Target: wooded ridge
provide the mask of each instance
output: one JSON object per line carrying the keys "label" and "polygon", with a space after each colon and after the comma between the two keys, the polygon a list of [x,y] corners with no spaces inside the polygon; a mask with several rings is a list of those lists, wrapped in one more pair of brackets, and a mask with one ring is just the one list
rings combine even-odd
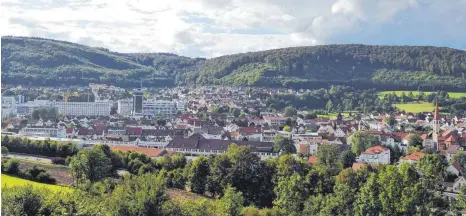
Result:
{"label": "wooded ridge", "polygon": [[19,37],[3,36],[2,41],[2,83],[7,84],[20,84],[37,86],[46,85],[86,85],[90,83],[102,83],[125,87],[138,87],[142,81],[144,86],[153,87],[168,87],[180,85],[209,85],[214,84],[301,88],[320,88],[335,84],[343,84],[362,89],[373,88],[380,90],[410,89],[415,90],[444,90],[459,91],[466,90],[466,51],[443,47],[421,46],[380,46],[353,44],[341,45],[323,45],[286,48],[222,56],[210,59],[185,57],[167,53],[117,53],[104,48],[91,47],[63,41],[31,37]]}

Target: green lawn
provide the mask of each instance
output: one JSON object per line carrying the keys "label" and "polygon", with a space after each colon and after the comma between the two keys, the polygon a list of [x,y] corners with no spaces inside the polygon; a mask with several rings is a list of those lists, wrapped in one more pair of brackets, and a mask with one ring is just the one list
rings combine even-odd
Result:
{"label": "green lawn", "polygon": [[70,192],[74,189],[68,187],[57,185],[55,185],[40,183],[19,178],[11,176],[5,174],[1,174],[1,181],[2,187],[7,186],[16,186],[30,184],[34,186],[32,187],[44,187],[49,189],[53,191],[61,191]]}
{"label": "green lawn", "polygon": [[[317,114],[317,117],[320,118],[329,118],[331,120],[335,120],[337,117],[338,113],[329,113],[329,115],[327,115]],[[341,113],[343,117],[347,117],[349,116],[349,112],[343,112]],[[353,114],[355,114],[358,112],[353,112]]]}
{"label": "green lawn", "polygon": [[414,103],[398,104],[394,104],[398,109],[403,110],[406,112],[418,113],[421,112],[432,112],[435,110],[435,106],[431,103],[423,102],[412,102]]}
{"label": "green lawn", "polygon": [[[410,91],[381,91],[383,92],[379,92],[379,97],[384,97],[384,95],[388,94],[392,94],[394,92],[399,96],[404,92],[407,96],[409,92]],[[466,97],[466,92],[448,92],[449,97],[451,98],[455,98]],[[413,95],[417,96],[418,95],[418,91],[412,91]],[[426,94],[430,94],[435,92],[423,92]]]}

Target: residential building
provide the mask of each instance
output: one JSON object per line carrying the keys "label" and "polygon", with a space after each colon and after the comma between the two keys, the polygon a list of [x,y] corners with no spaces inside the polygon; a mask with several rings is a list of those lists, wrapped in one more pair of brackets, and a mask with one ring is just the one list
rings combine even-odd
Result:
{"label": "residential building", "polygon": [[266,123],[270,126],[280,126],[286,124],[287,117],[286,119],[286,117],[270,116],[265,116],[263,117],[265,122]]}
{"label": "residential building", "polygon": [[451,164],[451,165],[447,167],[446,171],[451,174],[453,175],[460,176],[464,174],[465,173],[465,169],[463,168],[461,164],[460,164],[456,161]]}
{"label": "residential building", "polygon": [[270,157],[278,157],[280,154],[273,152],[273,142],[244,141],[222,140],[199,139],[187,138],[174,138],[166,147],[167,150],[183,153],[193,156],[207,155],[214,154],[220,154],[225,152],[228,150],[228,146],[233,143],[240,146],[249,146],[253,152],[263,159]]}
{"label": "residential building", "polygon": [[421,159],[419,158],[421,158],[426,154],[422,152],[417,152],[406,156],[401,159],[401,162],[408,162],[412,164],[415,163]]}
{"label": "residential building", "polygon": [[456,179],[455,180],[453,184],[452,191],[452,192],[459,193],[461,189],[461,187],[462,187],[466,186],[466,180],[464,176],[460,176]]}
{"label": "residential building", "polygon": [[390,164],[390,151],[388,148],[381,146],[374,146],[369,148],[360,155],[359,160],[370,164]]}

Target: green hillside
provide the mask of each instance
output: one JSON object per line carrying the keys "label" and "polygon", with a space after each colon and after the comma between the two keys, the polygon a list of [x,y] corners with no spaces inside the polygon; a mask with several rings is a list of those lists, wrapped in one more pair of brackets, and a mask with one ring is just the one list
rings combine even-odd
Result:
{"label": "green hillside", "polygon": [[72,85],[86,85],[90,83],[104,83],[127,87],[139,86],[142,79],[145,86],[159,86],[223,84],[304,88],[319,88],[334,84],[345,84],[360,88],[376,88],[382,90],[408,89],[429,91],[436,90],[466,90],[466,52],[449,48],[422,46],[379,46],[357,45],[330,45],[287,48],[230,55],[209,59],[184,57],[165,53],[120,53],[112,52],[107,49],[90,47],[67,42],[38,38],[16,37],[2,37],[2,79],[5,84],[51,85],[61,84]]}

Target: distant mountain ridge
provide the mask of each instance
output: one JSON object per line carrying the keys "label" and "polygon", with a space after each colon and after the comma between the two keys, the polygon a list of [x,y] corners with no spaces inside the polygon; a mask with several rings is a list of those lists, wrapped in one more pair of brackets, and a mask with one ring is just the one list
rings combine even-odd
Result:
{"label": "distant mountain ridge", "polygon": [[208,85],[213,84],[305,88],[319,88],[334,84],[343,84],[361,88],[374,88],[382,90],[400,89],[445,90],[466,90],[466,51],[443,47],[421,46],[380,46],[353,44],[345,45],[327,45],[286,48],[222,56],[210,59],[185,57],[167,53],[124,53],[112,52],[105,48],[96,48],[69,42],[41,38],[4,36],[2,40],[2,84],[45,85],[86,85],[90,83],[103,83],[126,87],[137,87],[143,81],[144,86],[151,87],[186,85]]}

